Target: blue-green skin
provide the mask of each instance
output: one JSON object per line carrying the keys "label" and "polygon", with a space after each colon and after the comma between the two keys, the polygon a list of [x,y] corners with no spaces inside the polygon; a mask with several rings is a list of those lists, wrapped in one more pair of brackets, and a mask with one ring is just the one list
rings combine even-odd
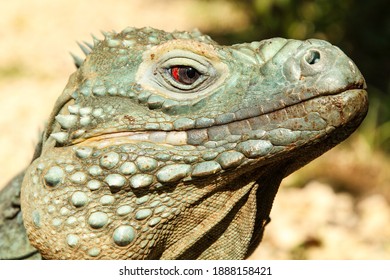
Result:
{"label": "blue-green skin", "polygon": [[[84,61],[75,57],[79,69],[70,78],[69,82],[56,104],[43,137],[43,143],[26,173],[22,189],[22,208],[24,221],[30,241],[47,259],[241,259],[247,257],[260,241],[279,184],[282,179],[349,136],[366,115],[367,98],[364,79],[352,61],[336,47],[319,40],[298,41],[278,38],[247,44],[221,46],[197,31],[168,33],[150,28],[138,29],[129,28],[120,33],[107,33],[103,41],[95,40],[91,53],[84,47],[87,56]],[[176,66],[190,66],[199,70],[200,76],[192,85],[185,85],[175,80],[169,69]]]}

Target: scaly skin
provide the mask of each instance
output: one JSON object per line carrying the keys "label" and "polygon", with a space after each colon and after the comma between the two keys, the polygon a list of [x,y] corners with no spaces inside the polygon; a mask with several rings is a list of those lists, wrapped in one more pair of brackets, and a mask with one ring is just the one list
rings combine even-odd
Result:
{"label": "scaly skin", "polygon": [[120,33],[107,33],[102,41],[96,40],[90,50],[83,48],[87,55],[84,61],[75,57],[79,69],[72,76],[56,104],[43,137],[42,145],[24,177],[21,199],[24,223],[31,243],[48,259],[244,259],[259,243],[270,212],[273,200],[282,179],[349,136],[363,120],[368,106],[364,79],[354,63],[337,48],[326,42],[318,40],[297,41],[278,38],[247,44],[221,46],[197,31],[168,33],[150,28],[140,29],[129,28]]}

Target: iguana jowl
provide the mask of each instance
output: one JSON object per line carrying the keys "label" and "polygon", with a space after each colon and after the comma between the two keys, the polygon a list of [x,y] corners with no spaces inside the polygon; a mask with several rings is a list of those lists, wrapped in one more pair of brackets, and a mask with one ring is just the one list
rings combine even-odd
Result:
{"label": "iguana jowl", "polygon": [[106,33],[103,40],[94,39],[94,45],[83,47],[86,59],[74,58],[78,69],[70,78],[68,84],[56,103],[33,161],[26,171],[22,185],[21,206],[28,238],[46,259],[244,259],[258,245],[269,216],[273,200],[282,179],[348,137],[364,119],[368,105],[364,78],[351,60],[335,46],[320,40],[301,41],[278,38],[230,46],[221,46],[197,31],[168,33],[150,28],[137,29],[128,28],[120,33]]}

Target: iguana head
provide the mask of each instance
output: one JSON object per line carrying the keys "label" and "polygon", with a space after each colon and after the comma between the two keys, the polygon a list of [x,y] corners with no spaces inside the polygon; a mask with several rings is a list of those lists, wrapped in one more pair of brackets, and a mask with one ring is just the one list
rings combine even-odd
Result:
{"label": "iguana head", "polygon": [[[367,97],[363,77],[353,62],[339,48],[320,40],[301,41],[278,38],[230,46],[221,46],[197,31],[168,33],[150,28],[138,29],[129,28],[119,33],[105,33],[105,40],[96,40],[89,50],[83,47],[87,55],[84,61],[76,57],[78,67],[56,104],[44,135],[41,152],[31,165],[24,180],[22,195],[25,224],[32,242],[46,258],[244,258],[266,223],[275,191],[267,192],[268,185],[277,186],[281,179],[348,137],[363,119],[367,109]],[[240,244],[231,245],[232,239],[240,239]]]}

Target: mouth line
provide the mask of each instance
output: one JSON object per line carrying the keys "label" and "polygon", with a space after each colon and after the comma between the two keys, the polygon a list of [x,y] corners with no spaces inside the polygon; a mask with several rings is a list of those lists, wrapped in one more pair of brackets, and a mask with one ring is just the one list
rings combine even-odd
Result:
{"label": "mouth line", "polygon": [[[110,132],[93,135],[87,138],[81,139],[77,139],[65,146],[70,146],[90,144],[101,146],[116,145],[120,144],[146,142],[162,145],[175,146],[182,146],[184,145],[199,146],[188,142],[188,134],[190,131],[203,130],[207,130],[207,128],[196,128],[192,129],[180,131],[175,130],[169,131],[156,130],[134,131],[128,131]],[[340,95],[352,90],[359,90],[366,91],[365,85],[361,84],[357,84],[353,85],[349,85],[340,91],[333,93],[329,93],[322,95],[316,96],[282,108],[256,116],[233,121],[229,123],[212,126],[213,127],[228,125],[231,123],[235,123],[261,117],[262,116],[277,112],[282,110],[302,104],[312,100],[329,96],[333,96]]]}

